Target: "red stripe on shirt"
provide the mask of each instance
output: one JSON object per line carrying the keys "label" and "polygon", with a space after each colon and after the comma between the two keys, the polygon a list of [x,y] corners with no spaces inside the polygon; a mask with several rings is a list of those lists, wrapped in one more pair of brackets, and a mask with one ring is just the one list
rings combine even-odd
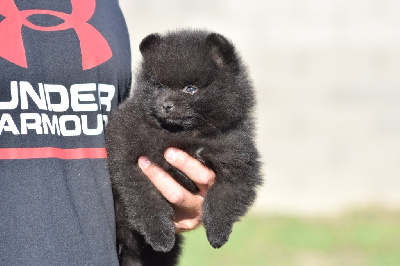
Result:
{"label": "red stripe on shirt", "polygon": [[106,148],[86,148],[66,149],[51,147],[43,147],[39,148],[0,148],[0,159],[37,159],[48,158],[71,159],[103,159],[107,158]]}

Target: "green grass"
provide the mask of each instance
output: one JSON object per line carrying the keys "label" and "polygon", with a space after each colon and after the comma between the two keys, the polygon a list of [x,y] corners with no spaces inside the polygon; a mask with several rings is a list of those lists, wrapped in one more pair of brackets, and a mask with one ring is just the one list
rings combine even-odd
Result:
{"label": "green grass", "polygon": [[388,212],[375,210],[349,212],[342,216],[333,218],[308,218],[273,216],[247,216],[240,222],[236,223],[228,243],[221,248],[216,250],[211,247],[207,241],[204,229],[202,228],[185,234],[185,244],[179,266],[206,266],[210,265],[249,266],[284,266],[288,265],[323,266],[327,265],[374,266],[400,266],[400,213]]}

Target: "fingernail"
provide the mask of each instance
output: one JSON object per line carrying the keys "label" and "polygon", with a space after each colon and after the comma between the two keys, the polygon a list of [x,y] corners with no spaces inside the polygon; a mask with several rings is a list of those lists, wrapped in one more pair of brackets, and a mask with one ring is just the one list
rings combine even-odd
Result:
{"label": "fingernail", "polygon": [[165,153],[164,155],[167,160],[169,161],[173,161],[177,158],[178,152],[176,149],[172,148],[168,148]]}
{"label": "fingernail", "polygon": [[140,167],[140,168],[145,169],[149,166],[150,166],[151,162],[150,161],[147,157],[143,156],[141,156],[140,158],[139,156],[138,163]]}

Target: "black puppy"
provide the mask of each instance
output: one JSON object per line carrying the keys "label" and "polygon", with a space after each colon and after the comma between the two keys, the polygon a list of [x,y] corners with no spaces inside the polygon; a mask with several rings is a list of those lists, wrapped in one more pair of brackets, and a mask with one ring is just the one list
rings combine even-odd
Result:
{"label": "black puppy", "polygon": [[172,220],[173,210],[171,206],[144,175],[137,165],[138,156],[145,155],[153,162],[162,167],[187,189],[193,193],[198,192],[195,184],[182,173],[169,165],[162,156],[168,147],[176,147],[185,151],[213,170],[216,175],[216,182],[206,193],[203,208],[203,222],[209,242],[217,249],[227,242],[234,222],[244,215],[256,197],[256,187],[261,184],[259,157],[254,142],[254,130],[252,114],[254,102],[254,92],[245,68],[230,41],[218,34],[204,31],[186,30],[171,32],[164,36],[153,34],[143,39],[140,45],[143,60],[131,95],[110,118],[106,133],[110,170],[116,207],[117,225],[117,239],[121,264],[156,265],[174,265],[180,251],[180,236],[175,234]]}

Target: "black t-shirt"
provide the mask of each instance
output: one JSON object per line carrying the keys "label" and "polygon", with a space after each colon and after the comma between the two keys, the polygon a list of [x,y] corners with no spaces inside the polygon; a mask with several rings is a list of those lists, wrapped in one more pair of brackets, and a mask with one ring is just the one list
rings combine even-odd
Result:
{"label": "black t-shirt", "polygon": [[126,94],[131,82],[131,59],[128,32],[117,0],[1,0],[0,5],[0,265],[118,265],[115,247],[115,227],[112,195],[107,166],[104,139],[104,129],[108,116]]}

